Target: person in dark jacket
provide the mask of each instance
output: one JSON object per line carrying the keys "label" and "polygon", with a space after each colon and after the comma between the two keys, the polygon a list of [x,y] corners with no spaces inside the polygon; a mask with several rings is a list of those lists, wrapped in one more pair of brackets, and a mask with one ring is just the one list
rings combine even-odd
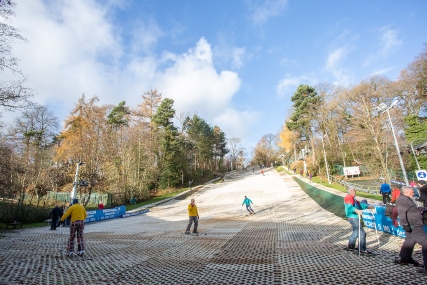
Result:
{"label": "person in dark jacket", "polygon": [[418,201],[423,203],[423,207],[427,207],[427,188],[426,181],[424,180],[420,180],[419,179],[418,184],[420,188],[419,187],[419,192],[420,198],[419,196]]}
{"label": "person in dark jacket", "polygon": [[383,202],[384,206],[388,201],[389,204],[390,200],[391,188],[389,184],[384,180],[380,187],[380,195],[381,193],[383,198]]}
{"label": "person in dark jacket", "polygon": [[[396,263],[405,264],[413,264],[418,267],[424,267],[418,272],[427,275],[427,234],[423,228],[423,221],[420,212],[412,198],[414,196],[414,192],[412,188],[408,186],[404,186],[402,189],[402,195],[398,197],[396,204],[398,215],[400,219],[400,223],[406,234],[406,238],[402,245],[400,252],[400,260]],[[422,251],[424,266],[412,258],[413,249],[416,243],[419,243],[422,247]]]}
{"label": "person in dark jacket", "polygon": [[61,217],[61,209],[57,206],[59,205],[55,205],[55,206],[50,213],[48,217],[49,219],[51,216],[51,226],[50,230],[56,230],[56,228],[59,222],[59,218]]}

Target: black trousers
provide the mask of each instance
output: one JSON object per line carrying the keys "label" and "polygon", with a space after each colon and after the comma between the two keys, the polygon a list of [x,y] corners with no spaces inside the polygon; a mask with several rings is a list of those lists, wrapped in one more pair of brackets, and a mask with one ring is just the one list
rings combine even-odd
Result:
{"label": "black trousers", "polygon": [[414,247],[416,243],[420,244],[422,246],[422,250],[423,260],[425,266],[427,269],[427,234],[424,230],[422,226],[415,226],[410,233],[406,232],[406,236],[405,240],[402,245],[400,253],[401,260],[404,261],[409,261],[412,259],[412,255]]}
{"label": "black trousers", "polygon": [[390,193],[382,193],[383,200],[383,204],[386,204],[387,202],[390,203]]}
{"label": "black trousers", "polygon": [[55,230],[58,224],[60,217],[53,216],[51,222],[51,229],[54,230]]}

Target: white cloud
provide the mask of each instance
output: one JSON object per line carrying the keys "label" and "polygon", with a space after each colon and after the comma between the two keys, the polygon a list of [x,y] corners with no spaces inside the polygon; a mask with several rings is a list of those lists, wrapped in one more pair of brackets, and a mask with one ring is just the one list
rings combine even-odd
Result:
{"label": "white cloud", "polygon": [[331,75],[334,80],[333,84],[344,85],[351,83],[351,73],[349,69],[345,68],[345,64],[347,61],[349,56],[356,48],[356,43],[359,39],[359,35],[351,32],[350,30],[345,29],[330,42],[327,48],[327,55],[325,65],[325,71]]}
{"label": "white cloud", "polygon": [[326,64],[326,69],[331,70],[335,69],[339,64],[339,63],[343,58],[345,55],[345,51],[344,47],[339,47],[341,48],[338,48],[329,53]]}
{"label": "white cloud", "polygon": [[[286,8],[288,0],[264,0],[266,1],[261,1],[257,3],[251,7],[249,8],[252,10],[251,19],[252,20],[254,24],[259,25],[257,24],[262,24],[268,21],[270,18],[278,15]],[[254,2],[250,2],[251,4]]]}
{"label": "white cloud", "polygon": [[276,91],[278,95],[282,97],[287,96],[291,97],[294,93],[297,88],[300,84],[309,84],[311,85],[316,83],[317,81],[316,80],[305,75],[300,76],[296,77],[289,74],[284,78],[280,80],[276,87]]}
{"label": "white cloud", "polygon": [[238,68],[242,67],[243,64],[245,59],[245,48],[233,48],[232,53],[232,62],[235,67]]}
{"label": "white cloud", "polygon": [[261,117],[261,113],[254,111],[243,111],[241,112],[231,108],[227,108],[217,116],[215,118],[212,124],[220,126],[222,130],[226,133],[228,139],[234,137],[242,139],[242,144],[245,145],[252,139],[251,134],[252,127],[257,120]]}
{"label": "white cloud", "polygon": [[151,19],[146,22],[140,22],[135,29],[132,30],[132,35],[133,39],[132,48],[134,52],[142,51],[144,52],[148,52],[157,44],[158,38],[162,36],[162,32],[160,28],[154,20]]}
{"label": "white cloud", "polygon": [[[113,5],[100,5],[95,0],[79,1],[58,1],[46,2],[42,0],[35,0],[28,3],[18,5],[16,23],[22,34],[30,42],[16,46],[14,51],[21,60],[21,69],[29,76],[28,85],[37,91],[35,101],[40,104],[49,105],[62,121],[83,93],[87,96],[98,96],[101,104],[117,104],[124,99],[130,107],[141,103],[141,93],[151,89],[156,89],[166,97],[175,99],[175,110],[182,111],[196,112],[209,122],[222,120],[224,109],[239,115],[247,113],[226,108],[233,96],[240,88],[241,80],[236,72],[225,70],[217,71],[214,66],[213,53],[210,45],[205,38],[201,38],[194,47],[181,54],[165,51],[157,51],[157,54],[147,53],[141,57],[140,51],[154,50],[160,30],[152,20],[140,24],[126,34],[136,36],[129,42],[124,42],[119,29],[108,17],[108,8]],[[243,64],[245,56],[245,48],[233,48],[230,57],[238,68]],[[232,129],[228,127],[228,134],[235,136]],[[142,33],[144,27],[148,28]]]}
{"label": "white cloud", "polygon": [[386,58],[395,51],[396,48],[402,44],[402,41],[398,39],[398,30],[394,30],[387,27],[381,27],[379,30],[380,33],[379,42],[375,48],[375,52],[371,53],[362,65],[363,67],[368,66],[374,62],[378,61],[378,60]]}
{"label": "white cloud", "polygon": [[52,101],[61,102],[65,105],[70,104],[84,92],[88,92],[92,95],[97,91],[101,91],[106,82],[114,81],[113,71],[110,65],[120,58],[122,54],[122,49],[120,45],[120,40],[114,32],[113,27],[106,19],[106,9],[94,1],[58,1],[49,3],[37,0],[18,4],[16,25],[20,30],[22,35],[28,39],[28,43],[17,45],[14,51],[21,60],[20,65],[23,71],[29,78],[28,85],[38,91],[35,99],[38,103],[45,104]]}
{"label": "white cloud", "polygon": [[350,78],[348,70],[343,67],[342,63],[346,58],[348,54],[352,51],[352,48],[346,46],[342,46],[334,49],[328,54],[325,67],[326,71],[330,72],[334,76],[335,80],[334,84],[346,85],[350,83]]}
{"label": "white cloud", "polygon": [[158,84],[163,96],[174,99],[176,108],[180,110],[196,111],[201,114],[205,114],[210,119],[227,105],[240,86],[240,79],[235,72],[224,70],[219,73],[214,68],[211,48],[206,39],[201,38],[194,49],[191,49],[186,53],[174,56],[168,55],[168,59],[173,60],[173,64],[162,73],[158,75]]}
{"label": "white cloud", "polygon": [[387,67],[389,68],[384,68],[373,72],[373,73],[370,74],[372,75],[380,75],[385,74],[394,69],[394,67]]}
{"label": "white cloud", "polygon": [[212,50],[215,65],[221,66],[225,68],[239,69],[243,67],[249,61],[253,58],[253,54],[247,51],[245,47],[237,47],[230,44],[227,40],[220,37],[219,44],[216,45]]}
{"label": "white cloud", "polygon": [[386,57],[397,47],[402,44],[402,41],[398,39],[398,31],[396,30],[390,29],[386,27],[382,27],[380,30],[382,34],[381,35],[380,40],[382,48],[379,52],[380,56]]}

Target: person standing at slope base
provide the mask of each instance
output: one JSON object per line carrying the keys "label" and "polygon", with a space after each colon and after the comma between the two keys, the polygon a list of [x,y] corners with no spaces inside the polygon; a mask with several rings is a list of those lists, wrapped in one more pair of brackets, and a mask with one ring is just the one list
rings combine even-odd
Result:
{"label": "person standing at slope base", "polygon": [[61,209],[57,206],[59,205],[55,205],[55,206],[52,210],[48,217],[48,218],[52,217],[51,220],[51,226],[50,230],[56,230],[57,225],[58,225],[60,217],[61,217]]}
{"label": "person standing at slope base", "polygon": [[198,229],[198,221],[199,217],[197,207],[195,204],[195,199],[191,199],[191,201],[188,207],[189,222],[187,227],[186,230],[185,234],[190,234],[190,230],[193,222],[194,222],[194,227],[193,232],[194,234],[198,234],[197,227]]}
{"label": "person standing at slope base", "polygon": [[384,180],[380,187],[380,194],[382,194],[383,200],[383,201],[384,206],[387,202],[390,203],[390,199],[391,189],[389,184]]}
{"label": "person standing at slope base", "polygon": [[391,201],[392,203],[396,203],[397,199],[401,194],[401,192],[399,188],[395,187],[392,191],[392,196]]}
{"label": "person standing at slope base", "polygon": [[[418,271],[427,276],[427,234],[423,228],[423,221],[420,212],[412,198],[414,196],[414,192],[412,188],[405,185],[402,189],[402,195],[398,197],[396,204],[398,215],[400,219],[400,223],[406,234],[406,238],[402,245],[399,256],[401,260],[397,260],[396,263],[405,265],[412,264],[417,267],[424,267]],[[413,249],[416,243],[419,243],[422,247],[422,251],[424,266],[412,258]]]}
{"label": "person standing at slope base", "polygon": [[358,202],[355,198],[356,194],[356,190],[352,186],[348,186],[348,194],[345,196],[344,201],[346,217],[348,218],[348,220],[352,227],[352,233],[349,239],[348,246],[344,249],[350,251],[359,249],[355,247],[356,241],[359,235],[359,244],[360,252],[364,254],[372,254],[372,252],[366,249],[366,234],[363,228],[360,224],[360,220],[359,220],[363,210],[368,208],[368,204],[362,204]]}
{"label": "person standing at slope base", "polygon": [[427,207],[427,188],[426,181],[424,180],[420,180],[418,181],[419,189],[419,193],[420,197],[416,200],[423,203],[423,207]]}
{"label": "person standing at slope base", "polygon": [[253,204],[252,200],[251,200],[245,196],[245,199],[243,200],[242,207],[245,203],[246,207],[246,208],[250,215],[254,214],[254,212],[252,208],[251,207],[251,203]]}
{"label": "person standing at slope base", "polygon": [[68,245],[68,251],[67,256],[71,258],[74,254],[74,241],[77,232],[78,253],[77,254],[82,257],[85,249],[84,244],[83,234],[84,228],[84,220],[86,219],[87,215],[85,208],[79,204],[78,199],[73,199],[73,205],[69,207],[65,214],[61,217],[60,222],[62,222],[69,216],[71,216],[70,235]]}

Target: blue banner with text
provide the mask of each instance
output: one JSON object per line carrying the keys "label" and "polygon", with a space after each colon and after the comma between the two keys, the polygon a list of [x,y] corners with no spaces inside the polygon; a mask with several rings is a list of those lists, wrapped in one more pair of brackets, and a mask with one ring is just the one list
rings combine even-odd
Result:
{"label": "blue banner with text", "polygon": [[[388,233],[402,238],[406,238],[406,234],[400,224],[396,227],[393,225],[391,217],[385,215],[385,211],[386,207],[384,206],[375,206],[375,210],[364,210],[362,215],[362,219],[366,227],[374,229]],[[425,225],[424,228],[427,234],[427,228]]]}
{"label": "blue banner with text", "polygon": [[85,223],[86,223],[105,220],[110,219],[117,218],[125,214],[126,214],[126,207],[124,206],[119,206],[117,207],[108,209],[96,210],[91,210],[87,211],[87,218],[85,219]]}

